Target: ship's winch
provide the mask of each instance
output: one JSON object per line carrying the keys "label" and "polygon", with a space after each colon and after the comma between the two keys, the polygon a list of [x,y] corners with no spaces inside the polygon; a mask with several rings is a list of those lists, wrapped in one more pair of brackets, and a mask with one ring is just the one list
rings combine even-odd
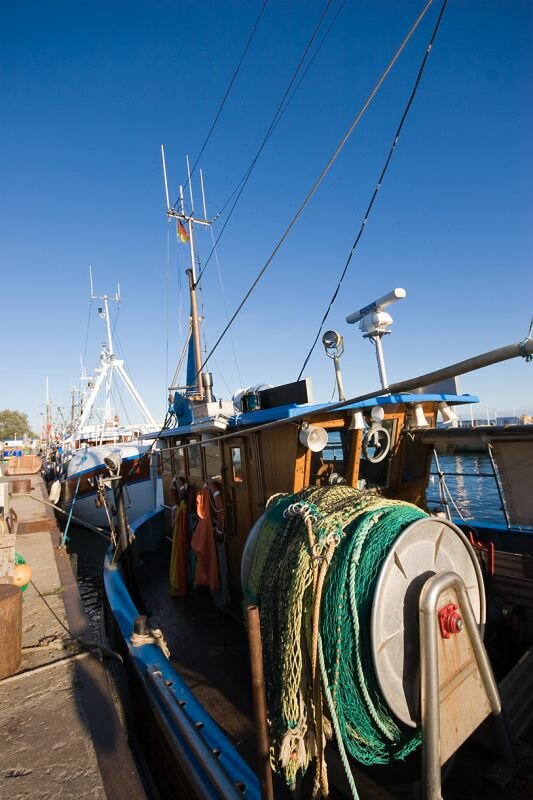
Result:
{"label": "ship's winch", "polygon": [[259,606],[260,614],[272,765],[293,788],[313,758],[316,762],[315,788],[325,796],[328,790],[324,751],[326,739],[334,736],[353,792],[357,796],[348,764],[348,754],[363,764],[383,764],[403,759],[423,742],[424,797],[440,798],[440,767],[492,710],[501,716],[498,692],[480,636],[485,620],[485,596],[480,568],[472,547],[459,529],[445,519],[431,517],[413,505],[344,486],[308,488],[299,493],[275,499],[251,531],[242,559],[242,579],[246,602]]}

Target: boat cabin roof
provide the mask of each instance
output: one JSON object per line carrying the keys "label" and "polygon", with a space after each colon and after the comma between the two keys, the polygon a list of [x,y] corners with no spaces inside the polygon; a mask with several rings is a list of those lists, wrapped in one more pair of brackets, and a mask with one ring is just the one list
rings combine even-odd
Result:
{"label": "boat cabin roof", "polygon": [[[342,413],[349,410],[363,410],[378,406],[390,406],[402,404],[421,403],[434,403],[445,402],[451,405],[478,403],[480,399],[476,396],[467,394],[459,395],[442,393],[434,394],[405,393],[401,394],[379,396],[345,405],[339,409],[338,403],[304,404],[291,403],[270,408],[237,413],[229,417],[226,433],[232,432],[248,426],[254,426],[296,417],[307,416],[318,412],[329,413],[331,405],[331,413]],[[155,438],[163,439],[203,432],[199,422],[205,422],[197,419],[196,423],[179,426],[156,433],[145,434],[142,439]],[[205,417],[206,422],[214,417]]]}

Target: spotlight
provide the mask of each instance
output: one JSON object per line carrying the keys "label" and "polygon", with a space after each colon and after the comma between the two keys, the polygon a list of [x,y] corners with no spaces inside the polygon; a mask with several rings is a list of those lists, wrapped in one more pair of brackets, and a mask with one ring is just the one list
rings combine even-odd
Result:
{"label": "spotlight", "polygon": [[339,355],[341,355],[343,350],[343,339],[342,335],[337,332],[333,330],[329,330],[324,333],[322,338],[322,342],[328,355],[329,355],[328,351],[332,350],[340,351]]}
{"label": "spotlight", "polygon": [[118,476],[120,471],[121,463],[121,457],[119,453],[112,453],[109,455],[104,457],[104,463],[109,470],[112,476]]}
{"label": "spotlight", "polygon": [[339,401],[343,401],[346,399],[344,394],[343,383],[340,367],[340,358],[344,351],[344,344],[342,335],[333,330],[328,330],[323,334],[322,341],[327,356],[333,359],[335,370],[336,381]]}
{"label": "spotlight", "polygon": [[313,452],[321,452],[325,447],[328,441],[328,435],[326,430],[318,426],[310,425],[307,423],[303,423],[299,433],[299,441],[305,446]]}

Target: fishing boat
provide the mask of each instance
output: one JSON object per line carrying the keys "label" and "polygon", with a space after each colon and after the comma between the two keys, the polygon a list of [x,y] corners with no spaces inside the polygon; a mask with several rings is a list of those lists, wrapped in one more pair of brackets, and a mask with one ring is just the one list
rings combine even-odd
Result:
{"label": "fishing boat", "polygon": [[[407,295],[398,287],[346,316],[375,347],[381,387],[346,399],[342,379],[343,337],[334,329],[321,337],[326,355],[333,361],[338,400],[315,404],[308,379],[276,386],[255,385],[227,400],[216,399],[201,349],[194,247],[194,225],[210,223],[180,202],[172,207],[167,194],[167,215],[191,250],[190,281],[192,372],[170,403],[173,422],[157,434],[163,486],[163,505],[128,523],[118,499],[118,542],[107,554],[104,570],[106,635],[125,665],[114,674],[125,698],[126,716],[158,796],[202,798],[342,797],[381,798],[420,796],[427,800],[504,796],[519,800],[532,796],[532,774],[527,765],[533,728],[533,509],[529,488],[533,471],[533,437],[527,428],[468,432],[488,443],[506,514],[506,525],[456,519],[448,502],[445,512],[429,513],[426,497],[432,458],[466,434],[454,427],[455,409],[479,398],[458,393],[456,377],[515,358],[532,359],[532,337],[394,384],[387,380],[382,342],[393,323],[387,308]],[[124,480],[110,471],[107,482],[119,499]]]}
{"label": "fishing boat", "polygon": [[[101,300],[103,304],[97,311],[106,324],[107,341],[101,347],[99,364],[88,384],[88,394],[62,440],[56,468],[59,472],[50,489],[50,496],[64,511],[73,512],[76,518],[93,526],[112,527],[110,507],[112,502],[108,489],[101,479],[109,472],[106,463],[117,463],[120,474],[128,479],[127,506],[134,517],[141,516],[157,506],[159,485],[157,457],[149,441],[142,441],[141,437],[150,431],[155,432],[158,426],[127,372],[123,360],[115,354],[110,320],[109,303],[111,299],[120,304],[120,288],[114,296],[104,295],[100,297],[94,294],[91,273],[91,300]],[[143,421],[139,423],[121,424],[117,411],[112,405],[114,385],[117,381],[130,398]]]}

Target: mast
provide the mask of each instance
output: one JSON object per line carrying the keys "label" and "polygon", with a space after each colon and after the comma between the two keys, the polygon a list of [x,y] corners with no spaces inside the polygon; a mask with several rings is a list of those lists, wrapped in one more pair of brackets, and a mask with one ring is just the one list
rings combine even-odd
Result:
{"label": "mast", "polygon": [[92,387],[87,401],[82,410],[80,401],[80,411],[78,415],[77,430],[73,432],[73,442],[81,435],[83,426],[87,423],[100,390],[105,386],[105,396],[104,417],[100,437],[102,442],[107,419],[111,413],[111,393],[113,374],[117,373],[126,389],[144,418],[146,424],[155,430],[158,426],[140,396],[127,373],[122,359],[117,359],[114,352],[109,311],[109,301],[114,300],[117,304],[121,302],[120,289],[118,285],[116,295],[112,297],[107,295],[100,296],[94,295],[91,270],[91,300],[102,300],[104,305],[98,308],[99,316],[106,322],[107,342],[102,345],[100,356],[100,366],[96,369],[97,377]]}
{"label": "mast", "polygon": [[201,218],[194,215],[194,206],[189,161],[187,156],[187,167],[191,209],[190,215],[185,212],[182,186],[180,186],[178,208],[170,206],[168,188],[164,148],[161,144],[161,149],[167,208],[167,216],[169,220],[175,219],[178,226],[180,222],[187,230],[190,258],[190,267],[185,271],[188,277],[189,285],[192,341],[194,351],[196,398],[201,401],[207,394],[207,400],[211,400],[211,393],[208,387],[205,391],[203,386],[210,387],[210,381],[202,375],[202,355],[200,333],[200,322],[198,313],[197,294],[198,284],[196,274],[194,242],[194,225],[209,227],[213,222],[205,218]]}

